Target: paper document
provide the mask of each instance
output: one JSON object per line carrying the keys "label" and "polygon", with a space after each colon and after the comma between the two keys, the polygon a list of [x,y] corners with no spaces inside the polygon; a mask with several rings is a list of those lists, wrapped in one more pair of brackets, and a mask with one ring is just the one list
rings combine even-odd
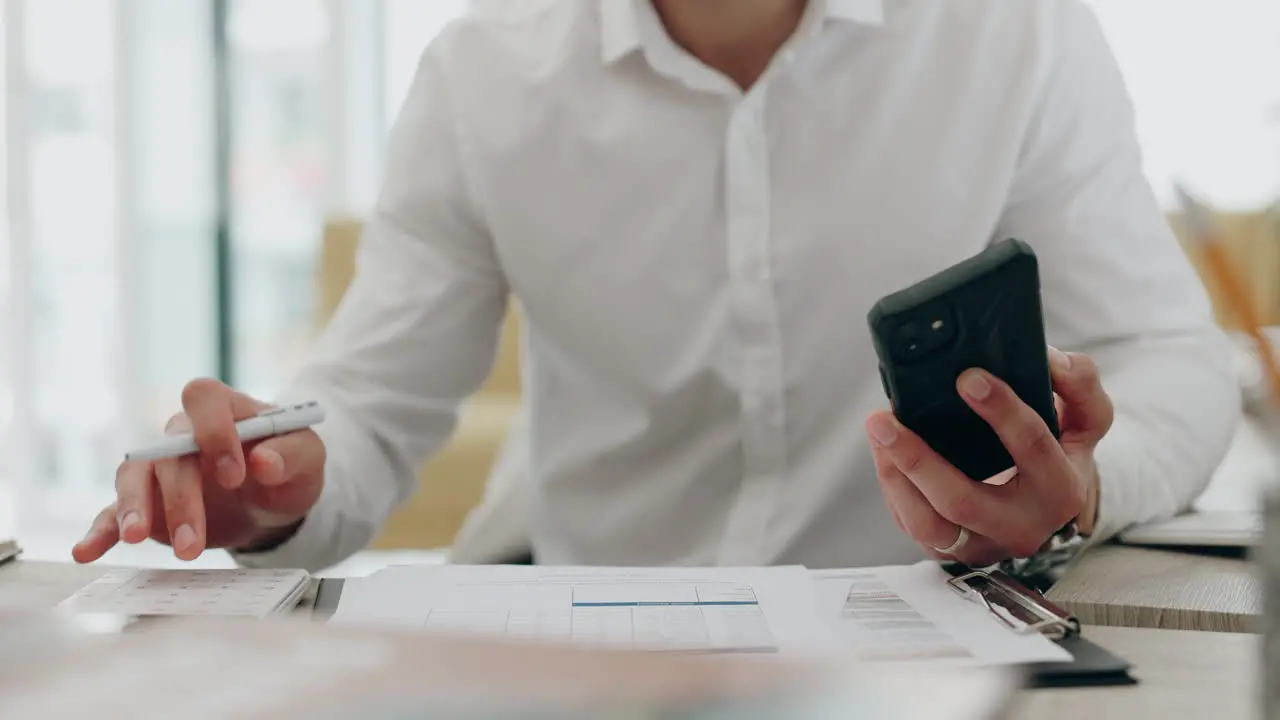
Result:
{"label": "paper document", "polygon": [[820,610],[825,617],[838,618],[838,632],[843,643],[860,659],[873,662],[910,662],[968,666],[1014,664],[1072,660],[1068,652],[1041,634],[1021,635],[1000,622],[987,608],[962,596],[948,585],[949,574],[934,562],[924,562],[916,565],[850,570],[815,571],[814,575]]}
{"label": "paper document", "polygon": [[442,633],[474,633],[503,637],[632,649],[716,653],[728,652],[830,654],[841,650],[830,630],[830,620],[815,616],[814,582],[803,567],[753,568],[545,568],[530,566],[390,567],[367,577],[347,581],[331,622],[419,628]]}

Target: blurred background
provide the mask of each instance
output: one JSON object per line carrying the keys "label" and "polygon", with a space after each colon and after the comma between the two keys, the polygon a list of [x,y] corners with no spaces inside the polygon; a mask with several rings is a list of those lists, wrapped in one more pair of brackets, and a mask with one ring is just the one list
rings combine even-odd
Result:
{"label": "blurred background", "polygon": [[[0,534],[19,534],[32,552],[62,556],[113,494],[114,469],[125,447],[151,436],[177,408],[180,389],[193,376],[218,376],[259,397],[272,398],[303,359],[325,310],[341,292],[342,263],[378,188],[385,137],[427,42],[471,4],[466,0],[0,0],[0,188]],[[1150,180],[1172,214],[1175,177],[1227,214],[1234,251],[1251,277],[1265,316],[1280,323],[1280,4],[1274,0],[1091,0],[1113,43],[1134,96]],[[485,426],[465,475],[473,488],[447,501],[442,535],[387,540],[388,545],[445,545],[473,503],[510,415],[504,411]]]}

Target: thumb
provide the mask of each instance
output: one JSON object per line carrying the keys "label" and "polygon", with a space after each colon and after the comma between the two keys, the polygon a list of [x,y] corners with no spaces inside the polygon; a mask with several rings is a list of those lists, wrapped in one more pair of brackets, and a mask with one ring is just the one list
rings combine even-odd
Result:
{"label": "thumb", "polygon": [[313,430],[304,430],[268,439],[255,445],[248,454],[249,474],[256,483],[265,487],[275,487],[303,477],[319,476],[323,473],[326,457],[324,443]]}
{"label": "thumb", "polygon": [[1095,444],[1108,432],[1114,419],[1114,410],[1111,400],[1102,386],[1099,372],[1094,362],[1086,355],[1065,353],[1054,348],[1049,348],[1049,354],[1053,391],[1061,398],[1060,415],[1063,442]]}

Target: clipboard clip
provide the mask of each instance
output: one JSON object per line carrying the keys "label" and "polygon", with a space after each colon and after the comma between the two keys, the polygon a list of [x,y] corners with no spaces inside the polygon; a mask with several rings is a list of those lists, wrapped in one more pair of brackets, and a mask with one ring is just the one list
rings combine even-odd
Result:
{"label": "clipboard clip", "polygon": [[1002,571],[986,571],[970,570],[948,580],[948,585],[964,597],[985,606],[991,614],[1016,633],[1021,634],[1041,633],[1056,641],[1077,635],[1082,631],[1079,621],[1035,591],[1029,589]]}

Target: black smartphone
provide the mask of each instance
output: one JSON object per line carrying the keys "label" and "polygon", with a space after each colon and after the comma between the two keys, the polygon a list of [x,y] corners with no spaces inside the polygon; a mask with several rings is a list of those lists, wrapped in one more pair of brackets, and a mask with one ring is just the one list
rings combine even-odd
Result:
{"label": "black smartphone", "polygon": [[993,429],[960,398],[956,386],[959,376],[969,368],[982,368],[1007,383],[1020,398],[1041,417],[1056,438],[1061,436],[1052,388],[1042,310],[1037,259],[1031,247],[1019,239],[995,242],[982,252],[908,288],[884,297],[870,311],[868,320],[879,363],[883,388],[898,420],[969,477],[982,482],[1014,466],[1013,460]]}

